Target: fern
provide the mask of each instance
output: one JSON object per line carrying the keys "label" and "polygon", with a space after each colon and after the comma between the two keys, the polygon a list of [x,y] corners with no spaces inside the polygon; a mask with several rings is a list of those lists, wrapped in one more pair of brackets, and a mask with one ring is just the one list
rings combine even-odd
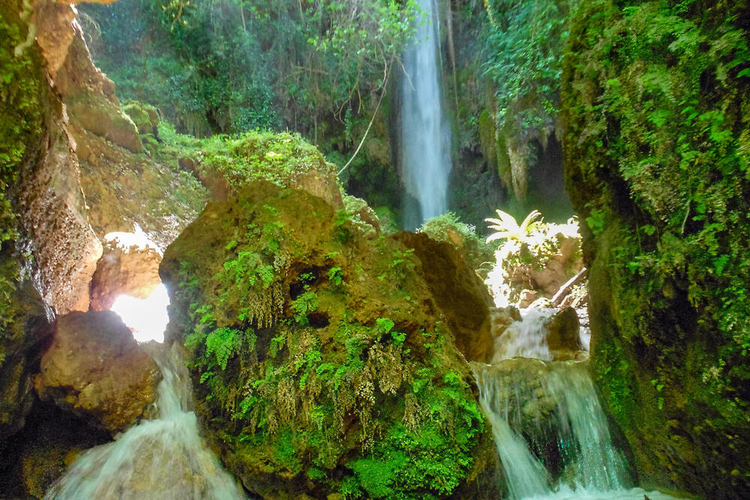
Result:
{"label": "fern", "polygon": [[242,346],[243,340],[241,332],[230,328],[222,327],[211,332],[206,338],[206,350],[205,357],[209,358],[214,355],[216,363],[220,366],[222,370],[225,370],[229,359],[238,353]]}
{"label": "fern", "polygon": [[497,231],[489,236],[486,241],[487,243],[500,239],[523,241],[524,237],[532,231],[537,225],[541,216],[541,212],[534,210],[528,214],[520,225],[516,221],[511,215],[498,209],[497,212],[499,219],[488,218],[484,220],[491,223],[488,227]]}

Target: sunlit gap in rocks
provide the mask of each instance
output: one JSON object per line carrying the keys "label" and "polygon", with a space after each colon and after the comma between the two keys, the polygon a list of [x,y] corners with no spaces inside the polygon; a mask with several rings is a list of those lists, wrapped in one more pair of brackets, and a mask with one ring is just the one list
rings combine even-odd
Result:
{"label": "sunlit gap in rocks", "polygon": [[160,283],[148,298],[140,299],[125,295],[120,295],[115,301],[111,308],[112,311],[117,313],[131,330],[135,339],[139,342],[155,341],[160,343],[164,341],[164,333],[169,320],[167,311],[170,301],[166,287]]}
{"label": "sunlit gap in rocks", "polygon": [[416,30],[417,44],[409,49],[404,57],[404,67],[406,74],[403,78],[401,116],[401,158],[406,191],[418,201],[418,208],[407,203],[405,209],[404,224],[406,229],[412,230],[428,219],[444,214],[448,208],[448,181],[452,166],[450,154],[451,132],[443,114],[439,70],[440,59],[439,55],[438,10],[435,0],[419,0],[419,5],[426,17]]}
{"label": "sunlit gap in rocks", "polygon": [[565,349],[549,349],[553,339],[549,326],[552,314],[563,314],[555,309],[522,309],[522,318],[511,325],[496,338],[493,364],[471,363],[480,392],[480,403],[491,424],[508,490],[504,498],[511,500],[533,499],[566,500],[578,499],[603,500],[662,500],[673,498],[658,492],[647,492],[635,486],[625,455],[612,435],[588,371],[585,339],[573,339]]}

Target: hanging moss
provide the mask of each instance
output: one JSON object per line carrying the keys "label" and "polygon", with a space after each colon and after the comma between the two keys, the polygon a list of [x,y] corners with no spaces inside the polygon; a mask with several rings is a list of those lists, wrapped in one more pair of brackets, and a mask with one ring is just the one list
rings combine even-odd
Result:
{"label": "hanging moss", "polygon": [[608,404],[635,449],[639,467],[648,481],[678,487],[714,498],[735,498],[750,495],[750,392],[749,352],[750,336],[748,285],[750,281],[750,170],[748,142],[750,135],[750,54],[747,27],[748,11],[745,1],[625,2],[601,1],[583,2],[572,24],[569,49],[564,68],[563,111],[568,191],[587,224],[585,249],[591,269],[592,356],[595,372]]}
{"label": "hanging moss", "polygon": [[0,7],[0,39],[4,40],[0,48],[0,245],[16,238],[15,219],[11,205],[12,191],[16,183],[22,165],[34,152],[34,147],[40,139],[42,133],[43,119],[40,102],[46,92],[46,83],[38,68],[42,66],[35,58],[36,53],[29,48],[16,57],[13,49],[25,40],[28,28],[6,4]]}

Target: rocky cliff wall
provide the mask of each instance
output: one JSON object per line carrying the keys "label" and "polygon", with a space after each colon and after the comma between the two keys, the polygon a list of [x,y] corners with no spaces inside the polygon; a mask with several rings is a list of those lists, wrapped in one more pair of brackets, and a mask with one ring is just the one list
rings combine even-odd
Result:
{"label": "rocky cliff wall", "polygon": [[747,46],[750,11],[745,1],[648,2],[599,0],[582,3],[573,23],[563,77],[563,109],[567,189],[584,223],[584,252],[590,272],[590,306],[592,337],[592,368],[607,405],[631,443],[643,483],[686,490],[711,498],[744,498],[750,496],[750,404],[748,354],[750,339],[748,288],[750,281],[750,221],[748,217],[750,194],[750,53]]}

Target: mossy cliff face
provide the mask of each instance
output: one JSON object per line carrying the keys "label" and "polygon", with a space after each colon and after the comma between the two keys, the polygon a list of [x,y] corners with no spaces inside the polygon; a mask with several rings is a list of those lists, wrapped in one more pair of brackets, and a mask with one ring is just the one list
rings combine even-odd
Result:
{"label": "mossy cliff face", "polygon": [[583,1],[573,21],[563,80],[563,101],[568,192],[585,223],[584,254],[590,268],[590,306],[592,334],[592,369],[609,408],[632,446],[642,481],[649,484],[677,487],[712,498],[742,498],[750,496],[750,357],[750,303],[747,290],[750,282],[750,59],[748,36],[750,13],[745,1],[639,2]]}
{"label": "mossy cliff face", "polygon": [[488,429],[472,391],[469,366],[455,346],[451,330],[438,320],[440,312],[421,273],[422,264],[411,251],[393,238],[366,239],[344,213],[302,190],[290,190],[259,180],[240,190],[236,200],[210,205],[167,250],[159,273],[172,292],[168,336],[186,345],[197,394],[197,409],[211,442],[229,469],[242,479],[246,488],[267,498],[367,498],[495,498],[487,477],[494,469],[495,454]]}

